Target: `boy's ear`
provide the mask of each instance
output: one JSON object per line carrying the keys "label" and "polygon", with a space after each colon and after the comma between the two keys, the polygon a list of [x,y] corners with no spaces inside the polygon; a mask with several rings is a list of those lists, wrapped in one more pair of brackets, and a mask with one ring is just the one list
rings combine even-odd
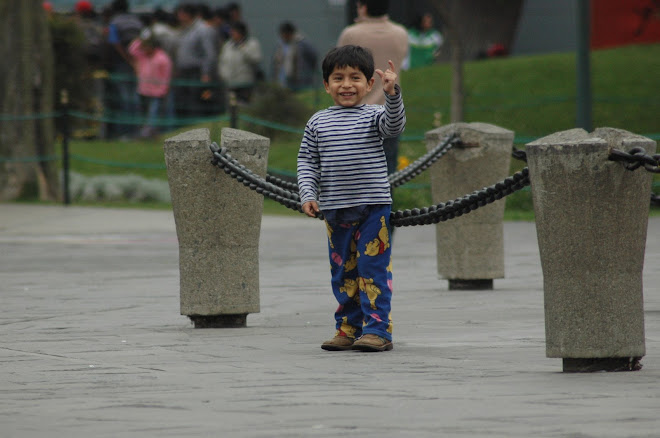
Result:
{"label": "boy's ear", "polygon": [[330,94],[329,84],[328,82],[324,80],[323,82],[326,92],[326,93]]}
{"label": "boy's ear", "polygon": [[375,82],[375,77],[372,77],[367,83],[367,93],[370,92]]}

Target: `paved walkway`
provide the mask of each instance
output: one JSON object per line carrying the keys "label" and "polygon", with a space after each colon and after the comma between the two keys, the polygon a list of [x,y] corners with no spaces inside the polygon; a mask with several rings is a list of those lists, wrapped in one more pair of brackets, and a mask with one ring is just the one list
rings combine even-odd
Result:
{"label": "paved walkway", "polygon": [[193,329],[187,318],[179,315],[177,241],[171,212],[0,204],[0,437],[378,437],[658,437],[660,431],[660,217],[650,220],[644,278],[647,349],[643,371],[630,373],[562,374],[561,360],[545,358],[542,281],[534,223],[505,223],[506,279],[495,281],[495,291],[465,292],[447,291],[447,282],[436,278],[434,228],[429,226],[398,229],[395,241],[395,350],[389,353],[325,352],[318,345],[332,334],[334,300],[329,292],[323,223],[301,217],[264,217],[260,251],[261,313],[249,315],[247,329]]}

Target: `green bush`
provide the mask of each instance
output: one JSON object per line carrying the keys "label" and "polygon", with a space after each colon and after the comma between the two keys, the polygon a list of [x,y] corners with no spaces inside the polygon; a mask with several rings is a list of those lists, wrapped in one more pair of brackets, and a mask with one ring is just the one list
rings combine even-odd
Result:
{"label": "green bush", "polygon": [[[248,122],[244,129],[271,138],[283,138],[300,137],[302,128],[314,112],[312,107],[304,103],[290,90],[273,83],[262,83],[256,88],[252,101],[244,110],[246,114],[255,118],[268,121],[270,126],[266,126],[258,122]],[[295,128],[290,132],[277,128],[288,128]]]}
{"label": "green bush", "polygon": [[[54,88],[55,96],[55,111],[62,111],[61,95],[62,89],[67,91],[69,103],[69,108],[77,110],[85,110],[92,105],[92,95],[91,72],[84,55],[84,49],[85,38],[81,29],[71,18],[62,16],[56,15],[49,22],[54,54],[55,68]],[[61,120],[56,120],[57,130],[61,133]],[[85,124],[80,120],[73,120],[77,124]]]}

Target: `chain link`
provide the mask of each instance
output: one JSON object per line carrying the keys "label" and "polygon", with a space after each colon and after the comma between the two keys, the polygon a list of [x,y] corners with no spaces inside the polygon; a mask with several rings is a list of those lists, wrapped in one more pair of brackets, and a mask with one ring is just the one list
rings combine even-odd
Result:
{"label": "chain link", "polygon": [[654,194],[656,193],[651,193],[651,205],[655,207],[660,207],[660,195]]}
{"label": "chain link", "polygon": [[[529,184],[528,168],[524,169],[500,182],[455,200],[419,209],[395,211],[391,213],[391,224],[396,227],[436,223],[457,217],[475,210],[523,188]],[[274,183],[273,177],[265,179],[255,174],[230,156],[225,148],[221,148],[213,142],[210,146],[213,156],[212,163],[250,189],[289,208],[302,213],[302,207],[298,193]],[[451,137],[449,141],[444,141],[442,145],[451,143],[455,138]],[[318,214],[317,219],[323,219],[323,214]]]}
{"label": "chain link", "polygon": [[651,156],[646,153],[645,149],[639,147],[635,147],[626,152],[616,149],[612,149],[608,158],[609,160],[623,162],[625,168],[632,171],[643,166],[646,171],[653,173],[660,173],[660,154],[656,154]]}
{"label": "chain link", "polygon": [[388,180],[392,188],[395,188],[404,184],[422,173],[438,160],[443,157],[446,153],[456,145],[461,143],[460,137],[455,132],[445,137],[442,142],[410,165],[403,169],[388,176]]}

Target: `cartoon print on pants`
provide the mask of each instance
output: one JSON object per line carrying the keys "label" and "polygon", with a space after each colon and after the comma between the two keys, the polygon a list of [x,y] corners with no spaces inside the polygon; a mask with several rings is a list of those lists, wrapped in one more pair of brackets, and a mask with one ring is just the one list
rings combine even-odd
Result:
{"label": "cartoon print on pants", "polygon": [[358,285],[358,281],[351,279],[344,279],[344,286],[340,287],[339,291],[343,293],[347,293],[348,296],[359,302]]}
{"label": "cartoon print on pants", "polygon": [[350,338],[355,338],[356,336],[356,332],[357,328],[352,326],[348,324],[348,319],[345,315],[342,319],[341,328],[336,331],[336,336],[340,336],[344,335]]}
{"label": "cartoon print on pants", "polygon": [[375,256],[383,254],[390,246],[389,237],[389,233],[386,225],[385,216],[380,217],[381,227],[376,238],[366,244],[365,254],[369,256]]}
{"label": "cartoon print on pants", "polygon": [[367,279],[360,277],[358,278],[360,290],[365,292],[371,304],[371,308],[374,310],[378,310],[375,304],[377,297],[381,294],[381,290],[377,286],[373,284],[375,280],[371,279]]}
{"label": "cartoon print on pants", "polygon": [[328,240],[330,248],[334,249],[335,247],[332,241],[332,236],[333,230],[329,223],[326,220],[325,222],[327,230]]}
{"label": "cartoon print on pants", "polygon": [[356,268],[357,266],[357,258],[359,255],[357,252],[357,243],[355,240],[351,240],[350,246],[350,250],[351,250],[349,259],[348,259],[344,265],[345,271],[347,272],[352,270]]}

